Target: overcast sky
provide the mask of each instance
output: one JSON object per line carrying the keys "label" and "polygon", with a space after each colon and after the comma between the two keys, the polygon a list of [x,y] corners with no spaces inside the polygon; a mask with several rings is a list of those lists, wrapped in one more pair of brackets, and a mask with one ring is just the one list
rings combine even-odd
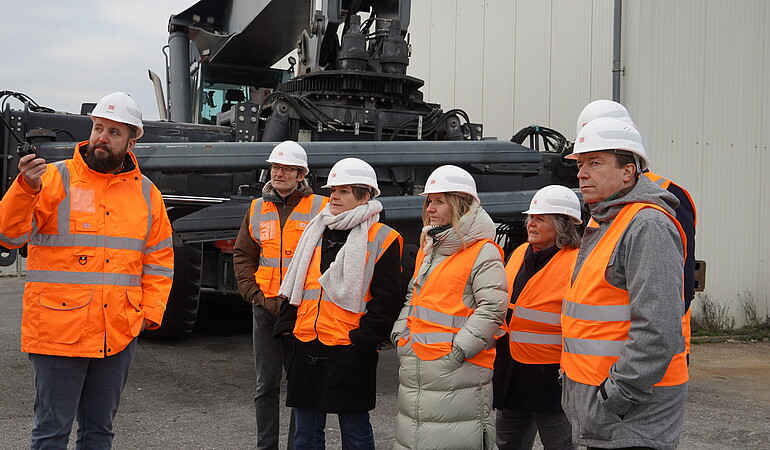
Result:
{"label": "overcast sky", "polygon": [[[144,0],[112,1],[78,0],[74,1],[52,0],[0,0],[0,41],[3,49],[0,67],[0,91],[14,91],[26,94],[39,104],[56,110],[78,113],[82,102],[95,102],[110,92],[124,91],[132,95],[142,108],[146,120],[158,119],[158,114],[153,90],[147,71],[151,69],[160,76],[165,88],[165,59],[161,50],[168,40],[167,26],[170,15],[182,12],[193,4],[195,0]],[[13,100],[12,108],[19,109],[21,104]]]}

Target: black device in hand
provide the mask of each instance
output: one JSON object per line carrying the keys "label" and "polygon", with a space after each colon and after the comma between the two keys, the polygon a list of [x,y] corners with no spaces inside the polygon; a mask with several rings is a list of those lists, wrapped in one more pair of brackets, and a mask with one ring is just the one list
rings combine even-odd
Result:
{"label": "black device in hand", "polygon": [[26,142],[20,142],[17,147],[17,154],[21,157],[31,154],[36,154],[37,150],[35,146]]}

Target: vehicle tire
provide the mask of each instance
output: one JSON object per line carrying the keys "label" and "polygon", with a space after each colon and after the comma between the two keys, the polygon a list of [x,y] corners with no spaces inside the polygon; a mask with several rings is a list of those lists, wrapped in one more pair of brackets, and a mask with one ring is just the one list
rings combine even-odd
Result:
{"label": "vehicle tire", "polygon": [[200,297],[201,264],[202,258],[202,248],[200,244],[185,244],[179,247],[175,247],[174,264],[174,276],[172,286],[163,320],[160,328],[153,330],[145,330],[143,336],[154,339],[176,339],[188,337],[192,333],[196,318]]}

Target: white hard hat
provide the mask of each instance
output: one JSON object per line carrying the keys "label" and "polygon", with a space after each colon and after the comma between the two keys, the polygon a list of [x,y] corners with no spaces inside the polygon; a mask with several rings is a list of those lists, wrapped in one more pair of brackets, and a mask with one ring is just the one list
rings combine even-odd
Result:
{"label": "white hard hat", "polygon": [[592,102],[585,106],[578,118],[576,129],[576,135],[579,134],[581,129],[590,122],[598,118],[607,117],[615,118],[623,121],[633,126],[635,126],[626,107],[619,103],[611,100],[601,99]]}
{"label": "white hard hat", "polygon": [[304,171],[304,175],[309,172],[306,153],[303,147],[296,142],[288,140],[276,145],[266,161],[270,163],[274,163],[292,166],[301,167]]}
{"label": "white hard hat", "polygon": [[624,150],[634,154],[637,159],[640,172],[649,167],[649,161],[644,148],[641,135],[636,127],[620,119],[606,117],[593,120],[583,127],[577,136],[572,154],[566,156],[567,159],[577,159],[579,154],[600,151]]}
{"label": "white hard hat", "polygon": [[376,172],[367,162],[357,158],[345,158],[334,164],[329,173],[326,185],[321,188],[330,188],[334,186],[351,185],[364,185],[374,189],[374,194],[372,198],[379,196],[381,192],[378,187]]}
{"label": "white hard hat", "polygon": [[582,224],[580,206],[580,202],[576,194],[570,189],[564,186],[558,185],[550,185],[540,189],[532,198],[529,209],[523,212],[528,215],[543,214],[559,214],[566,215],[574,219],[576,224]]}
{"label": "white hard hat", "polygon": [[474,178],[465,170],[459,167],[452,165],[444,165],[436,169],[431,173],[426,182],[425,189],[420,195],[426,196],[432,193],[448,193],[446,192],[464,193],[470,195],[480,203]]}
{"label": "white hard hat", "polygon": [[143,132],[143,127],[141,107],[127,94],[123,92],[114,92],[102,98],[96,105],[93,110],[89,115],[92,119],[96,117],[107,119],[137,127],[137,134],[136,139],[142,138]]}

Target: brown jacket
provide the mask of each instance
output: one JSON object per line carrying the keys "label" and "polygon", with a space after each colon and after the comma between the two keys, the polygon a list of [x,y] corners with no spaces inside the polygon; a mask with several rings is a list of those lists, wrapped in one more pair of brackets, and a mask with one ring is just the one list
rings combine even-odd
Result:
{"label": "brown jacket", "polygon": [[[250,216],[247,212],[240,228],[233,251],[233,260],[234,270],[240,293],[247,302],[260,305],[272,314],[277,316],[279,309],[279,302],[274,298],[266,299],[256,282],[254,275],[258,268],[260,256],[260,247],[254,240],[249,231]],[[288,217],[302,198],[314,194],[312,189],[304,179],[294,192],[284,199],[279,196],[272,187],[270,183],[266,184],[263,190],[263,200],[276,203],[282,230]]]}

